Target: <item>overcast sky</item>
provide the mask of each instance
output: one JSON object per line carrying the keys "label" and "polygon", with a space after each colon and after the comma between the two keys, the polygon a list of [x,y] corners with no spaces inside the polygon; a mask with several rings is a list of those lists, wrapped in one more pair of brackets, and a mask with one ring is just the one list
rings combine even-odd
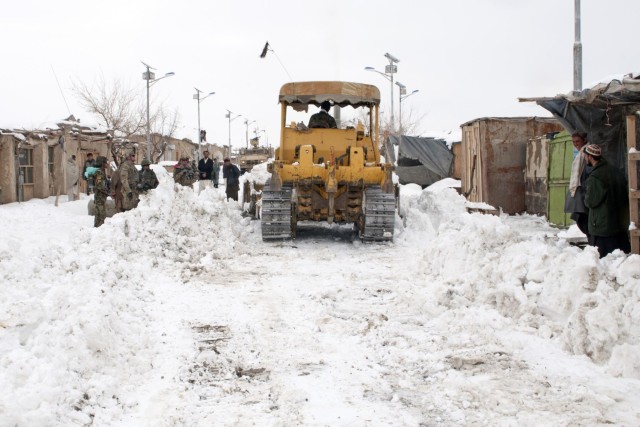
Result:
{"label": "overcast sky", "polygon": [[[363,70],[366,65],[383,71],[387,61],[383,54],[388,51],[400,60],[396,80],[419,92],[403,101],[403,110],[421,118],[422,132],[456,130],[462,123],[484,116],[548,116],[547,112],[534,104],[518,104],[517,97],[550,96],[571,91],[573,84],[574,0],[496,0],[296,1],[126,0],[95,1],[83,0],[23,0],[4,4],[0,20],[3,56],[0,84],[0,127],[18,126],[29,129],[50,123],[73,114],[87,124],[96,121],[80,107],[70,88],[74,79],[90,84],[103,75],[107,81],[121,79],[145,95],[142,60],[157,68],[157,77],[172,70],[177,75],[157,83],[151,88],[152,100],[180,110],[181,124],[180,135],[196,139],[197,109],[193,87],[217,94],[201,102],[201,127],[207,130],[209,142],[228,144],[227,108],[244,116],[232,122],[231,136],[234,147],[245,144],[245,116],[267,132],[270,144],[276,146],[279,133],[278,91],[289,79],[278,58],[294,80],[343,80],[376,84],[382,92],[382,111],[389,111],[390,85],[381,75]],[[583,83],[586,87],[607,76],[640,71],[640,58],[635,47],[638,38],[637,19],[640,14],[640,0],[582,0]],[[267,40],[277,56],[270,52],[264,60],[258,57]],[[66,105],[54,75],[54,70],[66,99]],[[396,116],[398,105],[398,91],[394,89]]]}

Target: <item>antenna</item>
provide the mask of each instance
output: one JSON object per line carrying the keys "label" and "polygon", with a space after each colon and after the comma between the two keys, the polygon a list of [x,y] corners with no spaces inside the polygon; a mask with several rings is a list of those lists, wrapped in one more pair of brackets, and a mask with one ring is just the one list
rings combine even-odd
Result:
{"label": "antenna", "polygon": [[267,41],[264,47],[260,56],[260,58],[265,58],[268,52],[273,52],[273,54],[276,58],[287,75],[288,75],[290,82],[293,82],[293,79],[281,60],[280,59],[276,53],[270,46],[268,42]]}
{"label": "antenna", "polygon": [[54,69],[52,63],[51,66],[52,72],[55,78],[60,91],[62,97],[67,108],[69,115],[71,115],[70,109],[67,102],[60,84]]}

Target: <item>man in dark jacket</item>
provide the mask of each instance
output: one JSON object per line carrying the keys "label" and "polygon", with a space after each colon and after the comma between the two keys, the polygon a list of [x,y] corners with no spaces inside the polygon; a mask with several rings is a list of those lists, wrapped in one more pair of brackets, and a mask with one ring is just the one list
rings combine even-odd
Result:
{"label": "man in dark jacket", "polygon": [[309,121],[308,128],[337,128],[337,124],[335,120],[328,112],[330,110],[331,104],[328,100],[321,103],[321,108],[319,112],[311,116]]}
{"label": "man in dark jacket", "polygon": [[236,165],[232,164],[229,158],[225,158],[223,168],[223,177],[227,179],[226,184],[226,191],[227,199],[231,198],[236,201],[238,201],[239,184],[240,171]]}
{"label": "man in dark jacket", "polygon": [[88,197],[93,189],[94,185],[94,179],[93,175],[90,177],[85,177],[85,173],[88,167],[95,167],[96,160],[93,159],[93,153],[88,153],[83,169],[82,173],[82,177],[86,182],[86,193]]}
{"label": "man in dark jacket", "polygon": [[199,160],[198,164],[199,178],[199,191],[203,191],[203,190],[211,185],[212,176],[213,168],[213,161],[209,157],[209,151],[205,150],[203,153],[203,158]]}
{"label": "man in dark jacket", "polygon": [[629,219],[629,208],[628,192],[626,180],[621,171],[607,162],[602,156],[602,151],[600,146],[596,144],[589,144],[584,149],[585,158],[593,168],[587,180],[587,186],[585,198],[585,206],[589,209],[588,218],[589,244],[598,248],[599,253],[601,258],[617,249],[621,250],[626,253],[630,253],[630,244],[628,235]]}

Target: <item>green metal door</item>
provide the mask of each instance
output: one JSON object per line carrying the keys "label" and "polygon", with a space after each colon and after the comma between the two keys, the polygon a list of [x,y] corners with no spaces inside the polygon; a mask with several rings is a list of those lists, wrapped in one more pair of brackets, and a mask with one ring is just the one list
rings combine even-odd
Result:
{"label": "green metal door", "polygon": [[573,222],[570,218],[570,214],[564,212],[565,198],[569,185],[574,148],[572,142],[571,136],[565,131],[559,133],[550,141],[549,152],[549,169],[548,173],[549,183],[548,208],[548,219],[550,223],[564,227],[569,227]]}

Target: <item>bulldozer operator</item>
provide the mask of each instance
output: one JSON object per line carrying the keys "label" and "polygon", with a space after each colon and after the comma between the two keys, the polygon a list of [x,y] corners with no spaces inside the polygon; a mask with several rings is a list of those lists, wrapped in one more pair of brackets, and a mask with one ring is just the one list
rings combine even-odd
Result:
{"label": "bulldozer operator", "polygon": [[308,128],[337,128],[337,124],[335,119],[328,112],[331,107],[330,101],[322,101],[319,112],[311,116],[309,121]]}

